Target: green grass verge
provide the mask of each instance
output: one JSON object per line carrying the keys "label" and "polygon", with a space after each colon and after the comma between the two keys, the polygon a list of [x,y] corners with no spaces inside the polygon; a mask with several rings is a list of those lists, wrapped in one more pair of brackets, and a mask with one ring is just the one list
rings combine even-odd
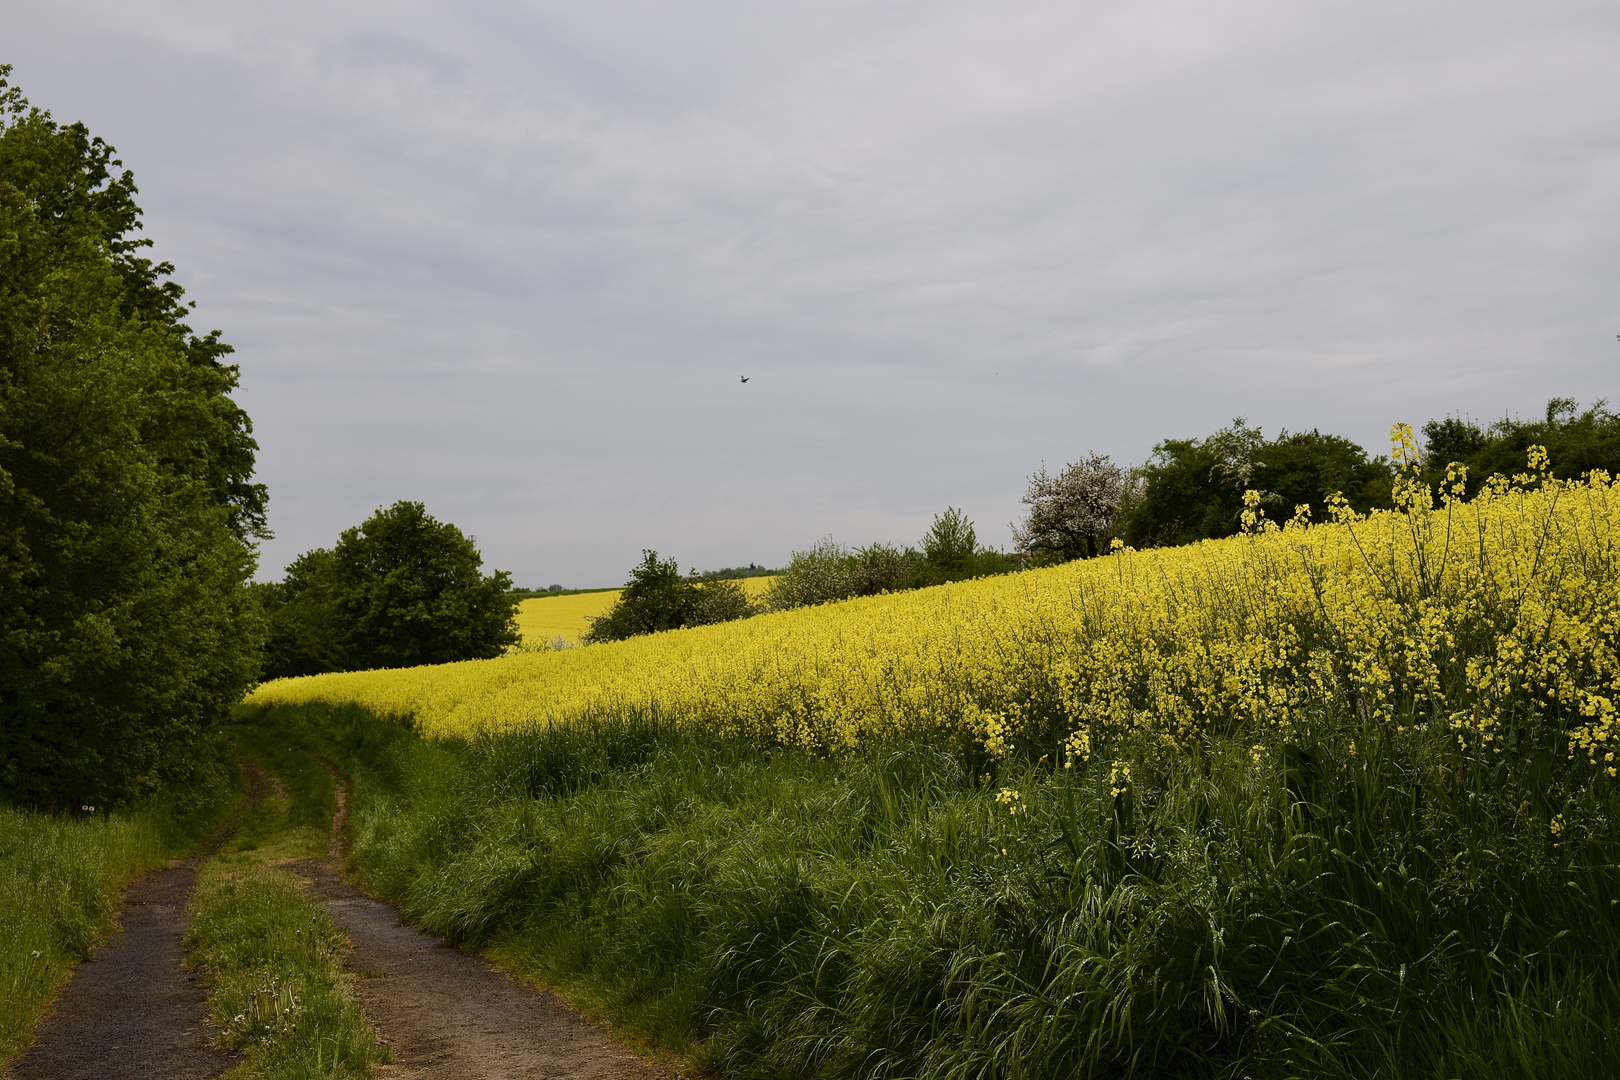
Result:
{"label": "green grass verge", "polygon": [[1620,1016],[1620,800],[1613,785],[1550,787],[1542,768],[1437,770],[1434,754],[1447,743],[1409,734],[1396,741],[1349,718],[1270,750],[1215,739],[1181,757],[1142,755],[1126,785],[1102,762],[1079,775],[1030,764],[990,775],[928,744],[884,747],[842,761],[676,733],[630,719],[465,745],[425,743],[352,707],[244,711],[257,729],[338,759],[355,779],[353,862],[366,881],[425,929],[471,947],[730,1077],[1046,1078],[1059,1076],[1556,1078],[1605,1074]]}
{"label": "green grass verge", "polygon": [[246,1053],[249,1062],[233,1075],[282,1080],[321,1077],[359,1077],[386,1055],[354,1000],[342,959],[348,943],[318,904],[301,893],[296,876],[277,865],[288,860],[325,853],[332,805],[332,783],[328,772],[307,755],[257,731],[245,731],[239,743],[273,781],[261,806],[243,812],[234,838],[202,868],[193,900],[194,917],[186,938],[189,962],[206,968],[213,1018],[225,1028],[223,1046]]}
{"label": "green grass verge", "polygon": [[228,770],[199,770],[198,782],[184,798],[150,802],[131,811],[48,814],[0,806],[0,1066],[19,1055],[31,1041],[35,1028],[72,971],[113,928],[121,894],[134,878],[192,847],[217,824],[233,794]]}

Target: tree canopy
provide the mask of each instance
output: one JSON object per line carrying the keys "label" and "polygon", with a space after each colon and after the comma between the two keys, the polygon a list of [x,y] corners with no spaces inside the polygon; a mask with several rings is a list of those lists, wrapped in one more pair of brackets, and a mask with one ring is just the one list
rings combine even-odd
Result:
{"label": "tree canopy", "polygon": [[1620,476],[1620,419],[1601,399],[1582,412],[1573,398],[1551,398],[1542,417],[1527,421],[1506,417],[1486,427],[1470,420],[1454,417],[1429,422],[1423,426],[1424,462],[1430,483],[1437,482],[1452,461],[1468,466],[1467,489],[1470,496],[1493,474],[1511,476],[1524,470],[1529,446],[1545,446],[1553,474],[1564,479],[1576,478],[1598,468]]}
{"label": "tree canopy", "polygon": [[1021,501],[1030,508],[1023,523],[1011,525],[1016,548],[1042,559],[1061,561],[1097,556],[1100,545],[1110,538],[1127,489],[1126,474],[1105,455],[1091,454],[1081,461],[1069,463],[1057,477],[1049,476],[1044,466],[1029,478],[1029,486]]}
{"label": "tree canopy", "polygon": [[254,568],[253,540],[264,535],[266,489],[252,480],[255,447],[247,415],[229,398],[238,376],[218,331],[197,336],[184,321],[189,310],[170,264],[144,258],[134,180],[106,144],[79,124],[59,125],[5,81],[10,69],[0,65],[0,791],[14,802],[61,807],[122,801],[190,776],[200,743],[254,678],[261,625],[244,584]]}
{"label": "tree canopy", "polygon": [[265,665],[267,678],[333,671],[401,667],[495,657],[520,638],[514,621],[518,605],[507,571],[482,574],[482,559],[472,541],[453,524],[434,519],[420,502],[399,501],[342,533],[334,548],[308,551],[291,564],[283,581],[262,589],[270,626]]}
{"label": "tree canopy", "polygon": [[1391,470],[1385,457],[1369,458],[1364,449],[1348,439],[1316,431],[1291,433],[1283,429],[1275,439],[1265,440],[1262,431],[1238,417],[1231,425],[1203,439],[1168,439],[1156,445],[1152,458],[1138,470],[1117,530],[1126,542],[1137,547],[1163,546],[1232,535],[1239,530],[1245,490],[1256,490],[1272,518],[1290,519],[1299,506],[1309,507],[1313,520],[1326,520],[1326,496],[1341,492],[1357,511],[1390,506]]}

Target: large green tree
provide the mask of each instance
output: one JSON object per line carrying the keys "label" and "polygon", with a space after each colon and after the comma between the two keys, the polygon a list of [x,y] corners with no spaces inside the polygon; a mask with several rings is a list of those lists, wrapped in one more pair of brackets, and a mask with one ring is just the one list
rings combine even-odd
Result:
{"label": "large green tree", "polygon": [[5,81],[10,67],[0,66],[0,794],[14,802],[60,808],[122,801],[191,776],[199,747],[255,675],[261,638],[257,608],[244,586],[254,567],[253,541],[264,532],[265,490],[251,480],[255,446],[247,416],[229,399],[238,375],[217,332],[197,336],[184,322],[188,310],[169,264],[144,259],[135,184],[110,147],[78,124],[60,126]]}
{"label": "large green tree", "polygon": [[494,657],[520,638],[514,622],[518,601],[512,594],[510,574],[498,570],[486,576],[476,546],[455,525],[434,519],[420,502],[400,501],[342,533],[335,547],[307,552],[290,566],[285,580],[262,590],[271,628],[266,650],[266,676],[277,677],[334,671],[400,667]]}

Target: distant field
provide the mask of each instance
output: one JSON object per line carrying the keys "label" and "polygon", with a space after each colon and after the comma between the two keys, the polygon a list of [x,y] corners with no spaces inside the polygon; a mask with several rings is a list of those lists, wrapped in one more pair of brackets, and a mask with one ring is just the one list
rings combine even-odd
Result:
{"label": "distant field", "polygon": [[[617,600],[622,589],[527,599],[521,602],[517,619],[525,644],[542,644],[558,637],[575,644],[588,628],[587,618],[601,615],[607,612]],[[751,596],[759,597],[775,577],[763,576],[743,579],[742,583]]]}

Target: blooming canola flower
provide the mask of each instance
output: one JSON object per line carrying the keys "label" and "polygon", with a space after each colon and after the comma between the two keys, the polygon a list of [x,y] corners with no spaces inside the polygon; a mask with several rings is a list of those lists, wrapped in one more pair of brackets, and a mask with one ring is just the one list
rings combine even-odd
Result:
{"label": "blooming canola flower", "polygon": [[269,682],[249,695],[251,704],[351,703],[413,724],[428,739],[460,739],[630,712],[686,728],[840,754],[892,737],[938,736],[970,742],[994,758],[1035,747],[1073,761],[1127,740],[1177,748],[1213,733],[1290,731],[1327,707],[1356,711],[1365,723],[1444,730],[1464,747],[1500,751],[1503,730],[1526,710],[1557,720],[1570,756],[1614,777],[1620,577],[1615,483],[1601,472],[1577,481],[1556,480],[1532,451],[1531,470],[1509,481],[1497,477],[1466,502],[1456,468],[1437,497],[1407,473],[1396,483],[1396,509],[1358,517],[1339,499],[1328,522],[1311,523],[1303,511],[1283,526],[1270,522],[1251,499],[1238,537],[1145,552],[1118,547],[1104,557],[1021,573],[787,611],[583,648],[424,667],[321,675]]}

